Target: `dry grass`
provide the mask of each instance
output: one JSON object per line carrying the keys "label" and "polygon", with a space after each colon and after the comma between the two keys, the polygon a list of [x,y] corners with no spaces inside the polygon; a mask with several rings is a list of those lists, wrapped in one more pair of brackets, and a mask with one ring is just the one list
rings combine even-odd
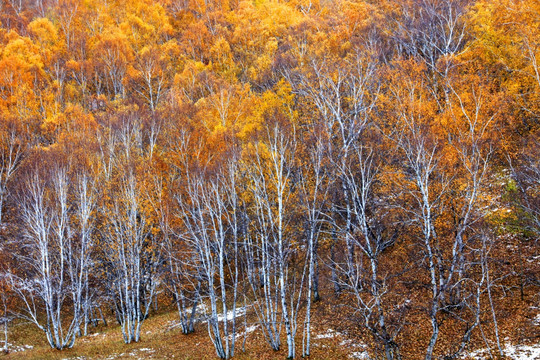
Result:
{"label": "dry grass", "polygon": [[[196,333],[184,336],[177,325],[178,315],[173,309],[163,309],[162,311],[149,317],[142,326],[141,341],[137,343],[125,344],[122,338],[121,331],[114,318],[110,318],[108,326],[89,327],[90,336],[78,338],[73,348],[60,351],[51,349],[46,343],[44,334],[34,326],[27,323],[17,322],[11,327],[10,342],[17,346],[32,345],[32,349],[19,352],[13,352],[5,356],[0,355],[0,360],[21,359],[109,359],[217,359],[214,348],[209,338],[206,324],[201,322],[196,325]],[[365,349],[353,337],[349,338],[343,333],[348,333],[357,338],[363,338],[357,329],[347,329],[339,314],[344,311],[328,299],[314,304],[313,312],[312,349],[310,359],[336,360],[341,359],[354,359],[353,353],[359,354]],[[499,325],[502,339],[508,337],[515,344],[537,344],[540,337],[540,329],[535,322],[539,312],[532,302],[518,306],[513,302],[504,305],[508,316],[501,316]],[[283,331],[282,347],[281,351],[275,352],[270,349],[260,329],[248,333],[243,352],[244,317],[237,319],[238,332],[243,335],[237,339],[235,359],[243,360],[254,359],[259,360],[286,359],[286,344]],[[409,338],[399,340],[407,343],[407,352],[401,352],[405,359],[423,359],[427,331],[420,325],[425,322],[420,319],[408,326],[405,330]],[[474,338],[470,350],[486,347],[482,340]],[[297,340],[297,357],[301,358],[302,335],[300,328]],[[256,318],[253,313],[248,312],[248,327],[256,324]],[[493,338],[488,325],[483,328],[489,338]],[[527,298],[536,299],[531,293]],[[442,344],[446,337],[441,337]],[[418,351],[414,350],[416,342]],[[516,309],[526,309],[521,312]]]}
{"label": "dry grass", "polygon": [[[141,341],[137,343],[124,344],[119,326],[111,321],[109,326],[90,327],[91,335],[84,337],[78,338],[73,348],[59,351],[50,348],[45,341],[44,334],[29,324],[19,323],[13,326],[10,341],[16,345],[34,345],[33,349],[17,352],[13,352],[1,358],[8,360],[15,359],[153,359],[217,359],[213,346],[208,336],[206,325],[202,323],[197,324],[195,333],[188,335],[183,335],[178,327],[171,327],[177,319],[177,312],[171,311],[152,316],[144,322],[141,335]],[[247,335],[245,351],[242,351],[243,336],[237,339],[235,359],[245,360],[250,359],[264,360],[273,359],[284,359],[286,355],[286,341],[283,342],[282,350],[278,352],[272,351],[266,342],[259,328]],[[353,343],[338,335],[333,337],[329,336],[313,340],[311,359],[347,359],[351,353],[360,349]],[[314,334],[324,334],[328,329],[321,327],[314,330]],[[243,319],[239,319],[240,323],[238,333],[243,334]],[[300,348],[302,341],[300,333],[298,343]],[[299,358],[301,353],[301,347],[297,352]]]}

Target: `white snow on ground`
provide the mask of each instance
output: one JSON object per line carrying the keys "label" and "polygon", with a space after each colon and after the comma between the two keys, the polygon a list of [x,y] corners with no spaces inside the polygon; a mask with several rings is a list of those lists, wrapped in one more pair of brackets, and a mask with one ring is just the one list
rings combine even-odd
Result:
{"label": "white snow on ground", "polygon": [[[236,334],[236,339],[241,338],[251,333],[257,329],[258,327],[258,325],[253,325],[247,327],[244,332],[241,332]],[[232,335],[229,335],[229,339],[232,339]]]}
{"label": "white snow on ground", "polygon": [[[197,306],[196,310],[196,314],[200,316],[196,317],[197,318],[206,318],[208,310],[208,306],[207,305],[203,303],[199,303]],[[177,321],[171,321],[168,323],[167,330],[171,330],[180,327],[180,321],[176,320]],[[191,313],[191,308],[190,306],[187,310],[189,316]]]}
{"label": "white snow on ground", "polygon": [[533,324],[539,326],[540,326],[540,314],[538,314],[538,316],[537,314],[533,320]]}
{"label": "white snow on ground", "polygon": [[[348,356],[355,359],[370,359],[368,352],[366,351],[367,347],[365,344],[358,343],[351,339],[347,339],[345,334],[337,331],[333,329],[328,329],[325,333],[314,335],[313,338],[317,340],[326,339],[340,338],[344,338],[340,341],[339,345],[343,347],[354,348],[356,349]],[[358,351],[358,348],[362,348],[363,350]]]}
{"label": "white snow on ground", "polygon": [[106,358],[103,359],[105,360],[113,360],[119,357],[125,356],[127,354],[121,353],[119,354],[115,354],[111,355]]}
{"label": "white snow on ground", "polygon": [[[510,359],[515,360],[536,360],[540,359],[540,344],[532,345],[512,345],[507,343],[503,349],[504,355]],[[489,349],[481,349],[469,353],[462,356],[463,359],[480,360],[485,360],[491,358]],[[490,350],[494,356],[498,351],[495,347]]]}
{"label": "white snow on ground", "polygon": [[505,350],[505,354],[511,358],[517,360],[527,360],[540,359],[540,344],[530,346],[526,345],[515,345],[515,346],[507,344]]}
{"label": "white snow on ground", "polygon": [[329,329],[325,332],[327,333],[319,334],[314,336],[314,339],[326,339],[345,335],[332,329]]}
{"label": "white snow on ground", "polygon": [[[31,345],[17,345],[9,343],[8,344],[8,351],[11,352],[20,352],[28,350],[33,349],[33,346]],[[4,342],[1,342],[0,345],[0,349],[1,351],[4,347]]]}
{"label": "white snow on ground", "polygon": [[167,323],[166,330],[169,331],[174,329],[180,327],[180,321],[178,320],[172,320]]}
{"label": "white snow on ground", "polygon": [[107,335],[105,333],[101,333],[97,332],[96,333],[88,334],[87,336],[83,337],[79,340],[76,341],[87,342],[91,341],[92,340],[88,338],[95,337],[99,337],[103,338]]}
{"label": "white snow on ground", "polygon": [[357,348],[361,348],[364,350],[356,351],[352,352],[349,356],[349,357],[357,359],[364,359],[368,360],[371,359],[368,352],[367,351],[367,345],[363,344],[355,343],[351,340],[348,339],[343,341],[339,344],[342,346],[349,344],[350,347]]}
{"label": "white snow on ground", "polygon": [[199,303],[197,306],[196,313],[201,314],[206,314],[208,310],[208,309],[207,305],[203,303]]}
{"label": "white snow on ground", "polygon": [[[206,304],[202,303],[197,305],[196,314],[201,315],[202,319],[206,319],[210,316],[211,310]],[[222,322],[225,318],[229,321],[233,319],[233,311],[234,310],[230,309],[225,316],[218,314],[218,321]],[[236,307],[236,318],[244,315],[246,311],[246,307]],[[171,322],[171,328],[179,326],[179,322]],[[218,313],[222,311],[222,307],[217,308]],[[191,311],[189,308],[189,312]]]}
{"label": "white snow on ground", "polygon": [[253,332],[254,331],[258,328],[258,325],[252,325],[247,327],[244,332],[239,333],[235,336],[240,337]]}
{"label": "white snow on ground", "polygon": [[367,345],[359,343],[358,344],[355,340],[349,339],[345,339],[341,341],[339,345],[341,346],[345,346],[357,348],[359,347],[363,348],[367,348]]}
{"label": "white snow on ground", "polygon": [[527,262],[532,263],[537,262],[535,263],[540,263],[540,255],[536,256],[532,256],[534,257],[527,259]]}
{"label": "white snow on ground", "polygon": [[[221,315],[223,314],[218,314],[218,318],[217,316],[218,321],[224,321],[224,319],[227,319],[227,321],[231,321],[233,318],[233,311],[232,309],[227,312],[226,316]],[[236,317],[238,317],[243,316],[246,312],[246,307],[237,307],[236,310]]]}
{"label": "white snow on ground", "polygon": [[341,346],[347,346],[356,347],[361,345],[359,345],[354,343],[354,341],[350,339],[344,339],[338,344]]}
{"label": "white snow on ground", "polygon": [[356,359],[364,359],[368,360],[370,359],[369,354],[365,351],[362,351],[358,352],[354,352],[350,354],[350,357]]}
{"label": "white snow on ground", "polygon": [[[156,351],[154,349],[144,348],[140,348],[142,349],[138,349],[131,352],[128,354],[132,357],[138,357],[138,359],[145,359],[150,358],[151,354]],[[142,351],[142,355],[141,353]]]}
{"label": "white snow on ground", "polygon": [[[199,319],[203,322],[207,322],[210,315],[208,312],[209,308],[204,304],[200,304],[197,308],[197,314],[201,315]],[[218,314],[217,318],[219,322],[223,322],[225,320],[230,321],[234,318],[232,309],[226,312],[226,316],[221,315],[223,314]],[[247,307],[242,306],[236,308],[236,312],[237,324],[239,323],[239,318],[245,315]],[[180,325],[180,320],[174,320],[167,323],[166,330],[169,331],[181,326]],[[220,311],[221,308],[217,310]]]}

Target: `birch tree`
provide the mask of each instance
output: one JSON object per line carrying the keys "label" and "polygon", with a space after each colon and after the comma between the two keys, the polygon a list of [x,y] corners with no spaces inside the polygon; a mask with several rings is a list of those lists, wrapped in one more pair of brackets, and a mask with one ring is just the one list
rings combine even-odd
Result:
{"label": "birch tree", "polygon": [[4,205],[8,195],[8,184],[13,177],[26,151],[27,147],[21,134],[14,124],[2,121],[0,132],[0,213],[0,225],[2,225]]}
{"label": "birch tree", "polygon": [[[8,186],[14,177],[27,149],[25,142],[15,124],[3,120],[0,131],[0,228],[5,229],[3,213],[4,213],[5,203],[9,196],[9,191]],[[7,298],[6,300],[7,293],[8,277],[3,276],[0,282],[0,286],[6,288],[2,292],[1,298],[3,311],[1,320],[4,328],[4,352],[8,353],[8,325],[12,319],[8,313]],[[0,246],[0,250],[3,250],[3,246]]]}
{"label": "birch tree", "polygon": [[[92,195],[85,177],[80,177],[74,182],[68,175],[67,168],[54,163],[50,170],[32,171],[23,187],[21,198],[21,213],[24,229],[23,251],[18,255],[21,261],[28,265],[28,273],[23,276],[12,273],[11,278],[13,288],[24,304],[24,312],[17,314],[33,323],[44,332],[51,347],[58,349],[72,347],[79,332],[84,310],[86,308],[83,296],[87,288],[88,274],[91,265],[90,256],[92,242],[90,234],[91,223]],[[69,200],[74,194],[77,199],[75,205]]]}
{"label": "birch tree", "polygon": [[155,242],[155,238],[151,233],[151,221],[148,211],[144,207],[144,195],[141,188],[141,184],[133,170],[128,168],[125,174],[121,177],[118,192],[113,194],[114,199],[110,205],[109,221],[104,236],[105,242],[105,253],[109,262],[108,266],[113,278],[113,292],[117,314],[121,327],[123,338],[126,343],[136,342],[140,340],[141,327],[149,312],[157,283],[156,275],[159,262],[160,250]]}
{"label": "birch tree", "polygon": [[72,290],[74,300],[74,311],[77,316],[80,316],[79,312],[82,312],[84,330],[83,335],[88,335],[88,324],[90,321],[89,315],[93,304],[93,292],[89,285],[90,271],[95,268],[94,249],[94,225],[97,197],[97,191],[95,183],[89,174],[82,173],[77,175],[74,193],[75,197],[75,203],[74,210],[77,220],[75,227],[78,237],[78,241],[76,246],[72,246],[67,250],[71,260],[69,272],[72,283],[77,285]]}
{"label": "birch tree", "polygon": [[159,220],[160,230],[163,236],[163,245],[164,255],[167,264],[165,272],[165,282],[172,294],[178,310],[180,327],[183,334],[189,334],[195,331],[194,325],[197,313],[197,308],[201,298],[200,294],[201,286],[201,281],[197,267],[191,266],[197,262],[191,260],[189,248],[184,240],[185,234],[180,225],[175,221],[174,198],[173,192],[166,194],[165,187],[174,187],[174,181],[165,186],[163,178],[154,178],[155,183],[154,187],[158,194],[157,198],[158,204],[153,208],[156,209]]}
{"label": "birch tree", "polygon": [[178,195],[177,200],[180,217],[185,228],[185,241],[189,244],[194,256],[195,263],[191,265],[197,267],[204,286],[204,291],[210,303],[210,313],[207,322],[209,335],[219,357],[225,359],[233,357],[235,352],[237,305],[239,276],[238,247],[239,241],[238,215],[238,200],[236,178],[237,174],[236,159],[232,158],[214,172],[205,164],[198,164],[200,168],[186,167],[186,175],[187,189],[185,195]]}
{"label": "birch tree", "polygon": [[324,141],[321,134],[314,131],[309,145],[307,157],[300,165],[301,171],[300,187],[301,191],[301,206],[305,213],[306,231],[307,260],[308,264],[307,286],[306,303],[303,338],[302,356],[309,356],[311,345],[311,313],[312,301],[318,301],[320,297],[317,284],[318,282],[318,255],[319,240],[324,224],[328,221],[326,211],[328,192],[329,190],[328,167]]}
{"label": "birch tree", "polygon": [[165,67],[159,55],[161,49],[157,46],[151,48],[145,47],[135,56],[134,67],[136,74],[132,82],[133,90],[149,105],[151,112],[155,111],[166,90],[167,75]]}
{"label": "birch tree", "polygon": [[9,351],[8,332],[8,328],[9,324],[12,320],[12,318],[8,312],[8,302],[7,298],[8,292],[8,287],[7,289],[8,282],[4,275],[0,279],[0,283],[1,295],[0,295],[2,314],[0,317],[0,323],[3,328],[4,337],[3,346],[3,352],[7,354]]}
{"label": "birch tree", "polygon": [[286,130],[276,123],[267,129],[267,140],[258,144],[255,150],[255,159],[251,171],[255,229],[254,239],[250,239],[253,248],[248,256],[255,256],[256,262],[251,264],[254,268],[250,270],[250,286],[256,299],[254,306],[263,328],[263,332],[272,349],[278,350],[280,346],[280,335],[283,326],[285,328],[288,352],[288,358],[294,358],[296,350],[295,337],[297,330],[298,311],[305,278],[305,266],[299,270],[300,275],[290,265],[291,258],[296,251],[292,237],[289,232],[290,221],[293,210],[291,201],[294,191],[292,187],[295,151],[296,145],[292,137],[286,134]]}
{"label": "birch tree", "polygon": [[[352,149],[369,122],[376,105],[376,95],[379,90],[375,77],[377,69],[377,63],[369,56],[362,55],[362,50],[358,49],[344,59],[326,58],[312,59],[307,76],[298,76],[290,75],[290,81],[295,87],[295,92],[304,97],[313,104],[319,117],[315,122],[314,126],[321,126],[326,134],[325,150],[334,168],[338,170],[333,176],[333,182],[337,188],[334,193],[339,194],[341,199],[345,204],[342,216],[347,225],[342,228],[350,229],[352,225],[351,201],[349,190],[346,185],[345,174],[339,171],[345,169]],[[349,268],[353,269],[355,246],[353,239],[345,236],[345,241],[347,248],[347,259]],[[367,48],[366,53],[370,54]]]}
{"label": "birch tree", "polygon": [[[353,147],[345,169],[341,169],[351,200],[351,219],[349,227],[340,230],[353,240],[356,247],[360,250],[353,264],[346,264],[339,269],[348,276],[342,277],[340,285],[351,297],[351,306],[360,317],[363,326],[373,337],[376,344],[382,346],[385,359],[400,359],[399,345],[396,340],[401,328],[399,321],[389,321],[389,318],[402,319],[401,311],[403,303],[396,307],[391,306],[389,293],[394,291],[392,278],[397,273],[405,270],[396,264],[386,265],[396,261],[389,257],[387,250],[396,242],[401,226],[392,209],[393,205],[388,195],[381,191],[382,178],[387,174],[381,174],[383,166],[381,158],[390,154],[379,148],[375,149],[360,142]],[[391,270],[397,266],[398,270]]]}
{"label": "birch tree", "polygon": [[[439,335],[443,312],[451,315],[465,324],[466,329],[459,338],[459,345],[451,356],[457,356],[467,344],[473,331],[479,324],[481,286],[485,285],[485,278],[475,279],[472,275],[476,267],[478,273],[483,273],[474,260],[482,247],[475,227],[485,215],[486,205],[482,198],[482,192],[489,172],[492,149],[486,136],[490,130],[494,116],[484,102],[481,89],[473,87],[467,96],[459,94],[454,86],[450,87],[453,93],[451,106],[447,110],[450,123],[446,137],[442,139],[429,130],[433,120],[426,110],[424,93],[420,86],[409,83],[404,93],[397,94],[397,100],[402,106],[398,116],[399,126],[396,137],[397,144],[403,153],[408,193],[415,207],[404,209],[419,232],[418,239],[423,246],[425,267],[429,275],[430,299],[428,310],[432,331],[425,358],[432,359]],[[443,157],[444,151],[456,153],[455,174],[447,170],[447,159]],[[453,212],[453,229],[449,230],[438,220],[446,217]],[[453,132],[458,127],[460,132]]]}

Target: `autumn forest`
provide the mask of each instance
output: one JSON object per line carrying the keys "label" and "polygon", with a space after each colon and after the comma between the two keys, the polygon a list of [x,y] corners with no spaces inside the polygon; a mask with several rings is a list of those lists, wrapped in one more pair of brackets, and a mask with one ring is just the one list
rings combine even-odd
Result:
{"label": "autumn forest", "polygon": [[[17,355],[11,346],[14,338],[41,349],[33,358],[60,358],[88,342],[99,331],[115,334],[118,348],[151,343],[154,320],[168,315],[175,327],[165,337],[199,350],[199,356],[172,350],[178,358],[264,359],[309,357],[315,359],[512,359],[519,348],[540,352],[540,1],[531,0],[0,0],[0,345],[8,358]],[[330,351],[324,340],[346,334],[342,348]],[[154,353],[153,358],[173,357]]]}

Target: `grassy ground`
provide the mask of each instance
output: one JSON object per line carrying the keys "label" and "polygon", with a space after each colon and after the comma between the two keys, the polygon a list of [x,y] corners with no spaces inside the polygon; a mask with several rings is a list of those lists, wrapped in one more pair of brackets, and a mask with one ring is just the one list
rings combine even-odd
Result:
{"label": "grassy ground", "polygon": [[[217,359],[213,346],[210,340],[205,323],[199,323],[196,327],[196,332],[189,335],[183,335],[178,327],[174,327],[178,314],[173,311],[150,316],[143,324],[140,343],[124,344],[119,326],[112,320],[108,326],[90,327],[91,335],[84,337],[78,338],[73,348],[60,351],[51,349],[45,341],[44,334],[30,324],[18,323],[12,326],[10,342],[17,346],[32,345],[33,348],[22,351],[12,352],[5,356],[0,357],[7,360],[18,359],[140,359]],[[362,349],[352,341],[346,339],[343,335],[329,333],[322,327],[314,330],[314,334],[324,334],[313,340],[311,359],[344,359]],[[277,352],[271,350],[265,340],[259,328],[248,334],[244,352],[242,349],[243,335],[237,339],[235,358],[264,360],[269,359],[284,359],[286,355],[286,343],[283,341],[282,350]],[[301,333],[297,343],[301,347],[302,342]],[[243,324],[241,324],[238,333],[243,334]],[[302,354],[299,348],[296,354]]]}
{"label": "grassy ground", "polygon": [[[23,351],[12,351],[4,357],[0,351],[0,360],[23,359],[107,359],[217,359],[214,348],[209,338],[206,323],[198,322],[195,333],[184,336],[177,325],[178,315],[174,309],[163,309],[159,312],[153,314],[143,323],[140,343],[124,344],[119,326],[112,316],[108,319],[109,325],[89,326],[90,335],[78,338],[73,348],[60,351],[51,349],[46,342],[44,334],[33,325],[19,321],[10,326],[9,340],[13,347]],[[346,327],[338,316],[343,310],[336,308],[332,301],[323,301],[314,304],[313,314],[311,359],[335,360],[340,359],[366,359],[363,345],[352,339],[347,337],[346,333],[352,334],[354,329]],[[501,315],[499,325],[502,341],[508,355],[515,354],[507,359],[533,360],[540,359],[540,317],[536,303],[531,302],[515,308],[513,303],[504,304],[508,312]],[[241,360],[254,359],[259,360],[286,359],[286,346],[284,330],[282,334],[282,350],[275,352],[270,349],[259,326],[252,332],[248,332],[244,350],[244,316],[237,320],[238,327],[235,358]],[[425,322],[410,323],[404,331],[412,335],[412,339],[399,339],[409,341],[407,353],[402,352],[403,359],[422,359],[426,341],[420,341],[429,331],[419,326]],[[486,348],[482,338],[474,339],[469,351]],[[301,359],[302,329],[298,328],[296,357]],[[257,321],[252,311],[248,311],[248,327],[252,327]],[[491,358],[485,351],[481,355],[471,356],[463,355],[463,359]],[[488,320],[482,331],[492,340]],[[510,349],[512,344],[522,344],[528,347]],[[418,342],[417,352],[410,344],[413,340]],[[355,335],[357,339],[363,337],[359,334]],[[441,336],[441,344],[446,339]],[[417,334],[412,328],[418,328]],[[344,327],[335,329],[340,324]],[[0,339],[4,339],[1,332]]]}

